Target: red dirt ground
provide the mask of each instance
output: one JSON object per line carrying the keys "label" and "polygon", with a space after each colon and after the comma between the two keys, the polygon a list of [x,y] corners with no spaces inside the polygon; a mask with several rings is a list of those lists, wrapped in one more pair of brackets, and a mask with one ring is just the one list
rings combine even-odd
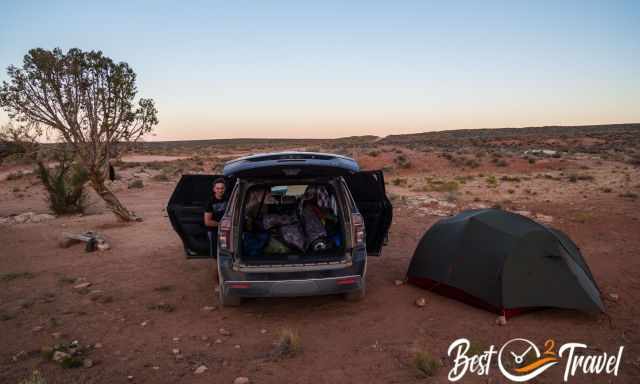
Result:
{"label": "red dirt ground", "polygon": [[[381,258],[369,258],[367,298],[354,304],[335,297],[249,300],[238,308],[221,308],[208,312],[201,308],[218,305],[211,261],[186,261],[180,241],[162,212],[175,182],[145,182],[145,189],[116,188],[126,204],[146,219],[142,223],[120,224],[98,204],[90,209],[93,214],[59,218],[38,224],[0,225],[0,273],[30,272],[34,276],[0,282],[0,383],[16,383],[38,368],[49,383],[232,383],[235,377],[248,376],[252,383],[391,383],[446,382],[451,363],[446,351],[451,341],[464,336],[483,348],[518,337],[532,339],[539,347],[550,337],[560,343],[573,341],[589,344],[589,353],[615,352],[620,345],[625,346],[619,377],[577,375],[571,382],[593,382],[636,383],[640,378],[640,219],[638,201],[598,192],[596,187],[589,189],[589,200],[574,198],[521,200],[513,196],[521,208],[555,217],[553,224],[568,233],[581,248],[602,291],[609,316],[548,309],[516,317],[501,327],[495,324],[496,315],[405,284],[396,287],[395,279],[403,279],[418,238],[438,217],[422,215],[402,203],[396,203],[390,242]],[[28,178],[4,183],[0,196],[0,216],[31,210],[47,212],[42,193]],[[78,340],[83,345],[103,344],[88,355],[96,364],[90,368],[65,369],[40,357],[39,350],[62,341]],[[94,228],[106,236],[114,248],[105,252],[85,253],[82,245],[58,249],[57,242],[62,231],[79,232]],[[303,350],[298,356],[277,360],[269,357],[280,330],[289,327],[299,333]],[[416,351],[426,351],[444,364],[432,378],[419,377],[412,363]],[[112,302],[91,301],[90,296],[75,292],[68,278],[83,278]],[[506,382],[493,365],[489,378],[468,374],[462,382]],[[536,379],[536,383],[560,383],[563,368],[554,367]],[[158,302],[174,305],[176,310],[169,313],[147,309]],[[586,209],[590,215],[582,222],[567,219]],[[209,370],[196,376],[194,369],[203,363]],[[419,296],[428,302],[422,309],[413,304]],[[220,327],[232,331],[230,336],[219,335]],[[176,359],[172,349],[178,348],[183,359]],[[17,193],[11,191],[15,186],[29,191]],[[610,292],[619,295],[617,302],[610,299]],[[454,172],[450,169],[436,173],[445,175]],[[22,350],[27,355],[12,360]],[[56,332],[63,334],[59,340],[51,335]]]}

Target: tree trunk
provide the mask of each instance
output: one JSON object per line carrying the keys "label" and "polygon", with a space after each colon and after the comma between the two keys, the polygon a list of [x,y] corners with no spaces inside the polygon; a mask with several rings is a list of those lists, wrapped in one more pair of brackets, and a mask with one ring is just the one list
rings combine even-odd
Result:
{"label": "tree trunk", "polygon": [[91,184],[96,193],[104,200],[107,206],[116,216],[120,220],[125,222],[138,221],[138,218],[124,206],[110,189],[105,186],[103,178],[91,175]]}

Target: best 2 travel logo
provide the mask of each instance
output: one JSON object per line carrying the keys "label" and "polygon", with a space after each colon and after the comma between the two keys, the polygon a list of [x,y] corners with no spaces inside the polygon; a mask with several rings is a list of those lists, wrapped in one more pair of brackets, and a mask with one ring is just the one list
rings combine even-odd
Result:
{"label": "best 2 travel logo", "polygon": [[503,376],[514,382],[525,382],[538,376],[547,370],[555,366],[564,366],[563,379],[565,383],[577,375],[610,375],[617,376],[621,362],[624,346],[620,346],[617,352],[613,353],[586,354],[587,344],[573,342],[562,344],[556,354],[556,342],[552,339],[548,339],[541,350],[532,342],[523,338],[517,338],[507,341],[499,350],[492,344],[488,350],[474,354],[470,354],[471,344],[467,338],[460,338],[451,343],[447,353],[453,359],[453,366],[448,375],[449,381],[454,382],[460,380],[467,374],[484,375],[489,375],[493,358],[497,359],[497,366]]}

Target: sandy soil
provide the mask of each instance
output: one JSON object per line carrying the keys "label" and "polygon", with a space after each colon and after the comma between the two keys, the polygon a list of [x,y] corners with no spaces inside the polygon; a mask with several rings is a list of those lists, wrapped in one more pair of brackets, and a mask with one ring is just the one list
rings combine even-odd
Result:
{"label": "sandy soil", "polygon": [[[406,152],[416,166],[387,175],[387,179],[406,178],[408,184],[388,186],[394,201],[394,219],[389,242],[382,257],[369,259],[367,298],[354,304],[337,297],[249,300],[238,308],[218,308],[212,261],[186,261],[180,241],[165,216],[164,207],[176,183],[153,181],[151,174],[128,168],[112,186],[127,205],[145,218],[143,223],[119,224],[97,201],[85,215],[57,218],[48,222],[0,226],[0,272],[4,278],[0,281],[0,382],[16,383],[38,368],[50,383],[232,383],[237,376],[248,376],[253,383],[311,383],[360,382],[379,383],[445,382],[452,363],[446,352],[451,341],[464,336],[483,348],[517,337],[529,338],[540,346],[550,337],[561,343],[572,341],[587,343],[595,352],[614,352],[622,344],[625,348],[619,378],[577,375],[571,382],[594,382],[636,383],[640,377],[640,214],[638,199],[618,196],[624,191],[638,191],[639,170],[617,163],[584,158],[547,160],[534,164],[513,160],[508,167],[484,166],[462,172],[434,154]],[[394,280],[403,279],[415,246],[423,232],[439,218],[426,208],[430,207],[452,213],[477,204],[502,206],[552,218],[553,225],[567,232],[581,248],[602,291],[608,315],[588,315],[572,311],[546,310],[515,317],[502,327],[495,325],[496,315],[405,284],[396,287]],[[32,176],[3,182],[0,187],[0,217],[27,211],[47,212],[43,191]],[[96,363],[92,368],[65,369],[40,357],[42,347],[73,340],[92,347],[87,355]],[[81,244],[64,250],[56,245],[62,231],[78,232],[94,229],[106,236],[114,248],[105,252],[85,253]],[[297,357],[278,359],[270,357],[279,332],[286,327],[298,331],[303,350]],[[419,192],[427,177],[446,180],[475,174],[457,189],[452,197],[450,192]],[[418,376],[412,362],[417,351],[426,351],[444,364],[432,378]],[[366,168],[380,167],[393,162],[392,154],[384,153],[376,157],[363,156],[359,159]],[[551,369],[534,381],[538,383],[553,383],[561,381],[562,369]],[[566,179],[574,171],[591,174],[595,179],[571,182]],[[127,181],[134,177],[144,178],[144,189],[127,189]],[[466,376],[464,382],[488,383],[487,377]],[[489,382],[505,382],[493,366]],[[168,312],[151,309],[159,304],[169,304],[175,310]],[[498,186],[488,188],[486,178],[491,174],[498,179]],[[500,181],[502,175],[518,175],[521,181]],[[73,288],[81,282],[91,282],[88,292]],[[413,302],[423,296],[428,304],[420,309]],[[193,370],[204,364],[209,370],[197,376]],[[220,327],[232,334],[221,335]]]}

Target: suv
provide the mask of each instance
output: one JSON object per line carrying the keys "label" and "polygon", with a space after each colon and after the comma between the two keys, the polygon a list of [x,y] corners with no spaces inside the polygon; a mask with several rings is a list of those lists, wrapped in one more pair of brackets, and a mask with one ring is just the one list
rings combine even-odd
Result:
{"label": "suv", "polygon": [[[347,299],[357,300],[364,296],[367,256],[380,256],[392,219],[392,206],[386,195],[382,171],[361,171],[355,160],[341,155],[303,152],[282,152],[244,157],[225,163],[222,175],[183,175],[170,198],[167,209],[172,226],[183,242],[187,258],[217,258],[220,302],[224,306],[240,305],[242,298],[344,294]],[[209,240],[203,222],[203,213],[210,194],[212,181],[223,176],[227,185],[228,203],[223,217],[219,222],[216,252],[210,252]]]}

